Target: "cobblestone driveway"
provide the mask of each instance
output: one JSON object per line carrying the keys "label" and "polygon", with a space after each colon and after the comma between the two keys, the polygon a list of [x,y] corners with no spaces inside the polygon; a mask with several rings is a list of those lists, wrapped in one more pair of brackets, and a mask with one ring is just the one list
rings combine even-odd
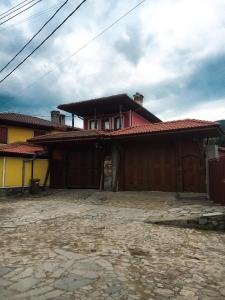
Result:
{"label": "cobblestone driveway", "polygon": [[[26,299],[39,300],[52,299],[56,300],[77,299],[90,299],[94,300],[109,299],[147,299],[189,299],[225,299],[225,233],[220,233],[154,225],[147,224],[143,222],[149,214],[157,214],[161,210],[187,206],[188,202],[179,202],[175,200],[172,194],[144,193],[101,193],[90,191],[53,191],[51,195],[34,199],[30,198],[13,201],[9,200],[0,202],[0,300]],[[205,206],[200,203],[191,206],[198,210]]]}

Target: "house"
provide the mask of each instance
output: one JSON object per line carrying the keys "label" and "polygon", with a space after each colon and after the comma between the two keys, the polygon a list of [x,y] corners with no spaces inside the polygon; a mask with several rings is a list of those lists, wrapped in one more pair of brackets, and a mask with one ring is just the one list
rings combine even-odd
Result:
{"label": "house", "polygon": [[83,119],[84,127],[85,130],[92,129],[107,130],[111,131],[134,126],[137,125],[144,124],[149,122],[153,123],[162,121],[154,115],[143,107],[143,95],[136,93],[133,100],[128,96],[126,94],[122,94],[113,96],[73,103],[61,105],[58,106],[58,108],[67,112],[72,113],[73,119],[75,115]]}
{"label": "house", "polygon": [[7,144],[14,143],[20,141],[24,142],[33,137],[56,131],[67,131],[69,127],[65,125],[65,115],[61,115],[58,111],[51,111],[51,121],[27,115],[15,113],[0,113],[0,144]]}
{"label": "house", "polygon": [[48,184],[46,176],[48,168],[48,157],[46,149],[41,146],[37,146],[29,143],[26,141],[30,138],[43,135],[47,133],[61,132],[65,132],[72,129],[65,125],[65,115],[61,115],[59,111],[51,111],[51,121],[27,115],[15,113],[0,113],[0,190],[2,191],[20,188],[24,188],[29,187],[31,179],[38,178],[41,185]]}
{"label": "house", "polygon": [[51,187],[58,188],[94,188],[102,190],[142,190],[184,192],[197,192],[202,193],[206,192],[206,159],[208,142],[210,138],[224,135],[223,131],[219,124],[215,122],[188,119],[163,122],[143,107],[143,96],[137,93],[132,100],[128,95],[124,94],[61,105],[57,107],[71,113],[73,117],[76,115],[84,119],[84,130],[56,133],[32,138],[30,142],[38,144],[47,148],[50,156]]}

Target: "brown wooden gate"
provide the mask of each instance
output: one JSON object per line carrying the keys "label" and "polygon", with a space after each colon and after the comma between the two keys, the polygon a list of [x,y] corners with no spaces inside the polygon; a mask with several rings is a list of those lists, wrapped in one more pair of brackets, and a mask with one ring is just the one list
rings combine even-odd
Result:
{"label": "brown wooden gate", "polygon": [[101,158],[99,149],[87,147],[83,148],[77,148],[67,154],[67,171],[66,175],[67,177],[66,181],[67,183],[67,187],[72,188],[99,188],[100,183],[101,165]]}
{"label": "brown wooden gate", "polygon": [[221,157],[220,159],[213,159],[209,161],[209,189],[210,199],[216,203],[225,205],[225,157]]}
{"label": "brown wooden gate", "polygon": [[186,192],[205,192],[204,183],[202,173],[203,168],[202,167],[201,163],[202,159],[197,155],[187,155],[182,157],[182,181],[183,191]]}
{"label": "brown wooden gate", "polygon": [[206,192],[205,177],[205,164],[204,155],[202,149],[202,145],[191,140],[182,140],[182,141],[154,143],[144,143],[123,145],[123,148],[121,160],[121,171],[119,188],[123,190],[148,190],[157,191],[180,192],[197,192],[202,193]]}
{"label": "brown wooden gate", "polygon": [[56,149],[51,153],[50,170],[50,183],[51,187],[56,188],[64,188],[66,187],[65,182],[65,156],[63,151],[62,150],[58,150]]}
{"label": "brown wooden gate", "polygon": [[164,145],[144,144],[145,145],[140,144],[136,145],[128,146],[124,148],[124,152],[122,164],[122,189],[127,190],[139,190],[172,191],[176,191],[176,177],[175,154],[173,147],[174,146],[169,144]]}

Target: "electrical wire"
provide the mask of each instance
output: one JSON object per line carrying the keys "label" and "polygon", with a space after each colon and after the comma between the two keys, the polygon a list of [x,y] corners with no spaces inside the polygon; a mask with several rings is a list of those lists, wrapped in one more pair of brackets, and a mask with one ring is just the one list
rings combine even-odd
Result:
{"label": "electrical wire", "polygon": [[55,12],[43,25],[29,40],[16,54],[16,55],[13,56],[12,59],[10,59],[8,63],[0,70],[0,73],[7,68],[8,65],[13,61],[14,61],[17,56],[30,44],[33,40],[47,25],[58,13],[70,0],[66,0]]}
{"label": "electrical wire", "polygon": [[[60,7],[57,5],[52,5],[54,6],[49,6],[48,9],[42,11],[38,13],[36,13],[32,15],[27,18],[24,19],[19,22],[14,23],[5,27],[1,28],[0,31],[1,32],[11,27],[12,27],[16,26],[25,22],[33,19],[43,15],[54,9]],[[59,4],[63,3],[63,2],[62,0]],[[75,0],[70,0],[73,1]]]}
{"label": "electrical wire", "polygon": [[3,16],[0,15],[0,20],[5,18],[10,15],[21,9],[31,3],[37,0],[31,0],[22,6],[18,8],[13,10],[14,9],[9,10],[11,11],[9,12]]}
{"label": "electrical wire", "polygon": [[[56,8],[58,8],[58,5],[53,5],[55,6],[50,6],[49,8],[38,13],[36,13],[27,18],[23,19],[19,22],[17,22],[2,28],[1,30],[0,28],[0,32],[5,30],[11,27],[12,27],[16,26],[25,22],[33,19],[43,15]],[[75,0],[70,0],[73,1]]]}
{"label": "electrical wire", "polygon": [[12,7],[4,12],[0,14],[0,17],[5,14],[19,6],[26,2],[30,1],[29,0],[25,0]]}
{"label": "electrical wire", "polygon": [[[37,82],[45,77],[51,73],[55,70],[57,66],[63,65],[67,60],[69,60],[76,55],[85,48],[89,46],[90,44],[96,40],[106,32],[109,30],[127,16],[133,11],[145,2],[148,0],[143,0],[140,2],[128,11],[122,15],[112,23],[99,33],[82,46],[69,56],[64,59],[60,62],[58,63],[51,69],[45,73],[36,80],[30,84],[26,87],[23,89],[25,90],[31,87],[37,83]],[[1,80],[0,82],[1,84]]]}
{"label": "electrical wire", "polygon": [[28,55],[12,70],[2,79],[1,78],[0,83],[2,83],[4,81],[17,69],[30,57],[48,40],[67,20],[87,1],[88,0],[83,0],[66,18],[46,37],[29,55]]}
{"label": "electrical wire", "polygon": [[6,20],[0,23],[0,26],[11,20],[24,12],[36,5],[42,1],[44,0],[38,0],[38,1],[29,6],[23,10],[14,15]]}

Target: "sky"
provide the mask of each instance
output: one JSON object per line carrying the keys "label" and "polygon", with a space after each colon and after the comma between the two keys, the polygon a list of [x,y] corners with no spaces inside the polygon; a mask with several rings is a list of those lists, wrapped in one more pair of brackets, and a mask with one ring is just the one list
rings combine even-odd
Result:
{"label": "sky", "polygon": [[[208,120],[216,120],[225,119],[225,0],[146,0],[136,9],[96,40],[70,59],[66,59],[113,22],[141,1],[139,0],[118,1],[114,0],[88,0],[43,46],[14,73],[0,85],[0,111],[8,111],[24,113],[47,118],[52,110],[60,104],[85,100],[122,93],[126,93],[132,97],[134,93],[138,92],[144,95],[144,106],[164,121],[176,119],[193,118]],[[0,26],[0,67],[5,65],[54,12],[64,0],[43,0],[25,13]],[[12,64],[0,75],[0,79],[5,75],[19,62],[56,26],[82,1],[70,0],[63,10]],[[0,4],[0,14],[22,0],[2,0]]]}

